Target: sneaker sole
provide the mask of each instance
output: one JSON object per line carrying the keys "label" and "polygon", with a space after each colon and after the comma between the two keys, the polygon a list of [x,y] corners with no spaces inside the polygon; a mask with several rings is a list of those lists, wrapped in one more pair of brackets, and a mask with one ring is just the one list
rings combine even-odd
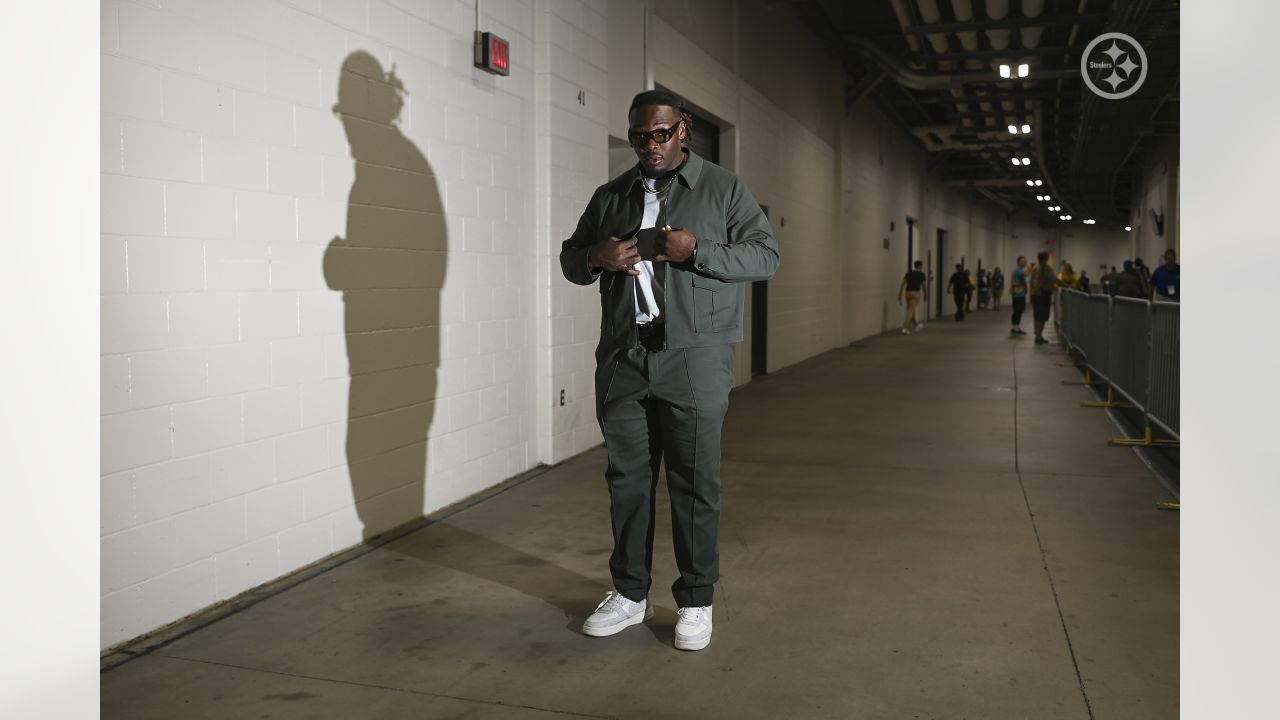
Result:
{"label": "sneaker sole", "polygon": [[674,642],[675,649],[689,651],[695,651],[703,649],[709,645],[710,639],[710,634],[708,637],[694,641],[682,641],[677,637]]}
{"label": "sneaker sole", "polygon": [[607,626],[600,628],[588,628],[584,623],[583,630],[583,634],[594,637],[603,637],[610,636],[619,632],[628,627],[639,624],[652,618],[654,611],[652,607],[646,607],[644,612],[633,616],[613,625]]}

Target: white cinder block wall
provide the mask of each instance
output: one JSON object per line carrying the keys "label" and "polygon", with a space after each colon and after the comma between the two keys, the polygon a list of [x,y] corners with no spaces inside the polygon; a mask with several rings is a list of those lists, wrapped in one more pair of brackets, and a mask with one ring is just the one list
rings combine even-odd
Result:
{"label": "white cinder block wall", "polygon": [[[535,86],[535,15],[582,8],[579,3],[484,2],[480,24],[512,42],[511,77],[495,78],[472,68],[473,3],[449,1],[316,0],[292,3],[275,0],[104,0],[102,59],[102,647],[113,646],[513,476],[535,465],[534,362],[538,289],[549,287],[536,240],[551,237],[535,218],[535,118],[551,102]],[[563,55],[586,62],[589,48],[557,34]],[[388,73],[393,72],[405,91],[400,100]]]}
{"label": "white cinder block wall", "polygon": [[[483,0],[478,25],[511,41],[512,75],[495,78],[471,67],[476,3],[450,0],[102,0],[102,15],[102,647],[117,645],[500,482],[537,464],[558,462],[598,443],[592,384],[599,293],[562,281],[556,255],[594,188],[608,178],[608,136],[622,136],[630,97],[654,83],[671,88],[722,123],[722,163],[740,173],[774,220],[784,259],[770,289],[769,368],[775,370],[897,324],[894,295],[906,262],[906,217],[915,218],[922,249],[931,249],[936,227],[949,230],[948,258],[1007,255],[1011,232],[1000,209],[929,182],[923,153],[866,102],[846,115],[836,66],[785,5],[717,0],[713,27],[697,5],[635,0]],[[745,352],[739,352],[739,382],[751,377]]]}
{"label": "white cinder block wall", "polygon": [[572,233],[595,188],[608,178],[607,133],[608,101],[606,3],[568,2],[537,0],[536,84],[539,101],[536,108],[537,157],[535,191],[537,223],[537,382],[538,458],[547,463],[559,462],[602,442],[594,411],[594,348],[599,338],[600,312],[598,287],[581,287],[564,281],[558,258],[562,241]]}

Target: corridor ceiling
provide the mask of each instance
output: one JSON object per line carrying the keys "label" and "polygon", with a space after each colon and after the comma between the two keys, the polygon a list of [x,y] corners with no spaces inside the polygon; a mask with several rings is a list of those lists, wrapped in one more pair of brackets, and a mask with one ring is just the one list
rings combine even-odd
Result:
{"label": "corridor ceiling", "polygon": [[[1142,153],[1162,136],[1178,134],[1179,20],[1177,0],[792,0],[786,2],[842,61],[847,71],[846,111],[859,102],[873,102],[929,152],[928,169],[945,184],[970,187],[1011,210],[1030,215],[1045,226],[1093,218],[1099,226],[1120,227],[1130,223],[1130,206],[1140,178]],[[1103,98],[1086,84],[1080,61],[1087,49],[1093,84],[1108,92],[1125,92],[1141,77],[1135,92],[1120,99]],[[1147,62],[1123,39],[1090,44],[1103,33],[1123,33],[1139,43]],[[1000,76],[1001,64],[1010,66],[1010,79]],[[1020,64],[1028,65],[1027,77],[1017,77]]]}

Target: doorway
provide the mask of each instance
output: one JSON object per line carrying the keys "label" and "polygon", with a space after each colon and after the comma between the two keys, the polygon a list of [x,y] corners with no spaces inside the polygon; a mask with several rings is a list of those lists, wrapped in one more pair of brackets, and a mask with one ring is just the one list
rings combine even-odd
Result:
{"label": "doorway", "polygon": [[944,268],[945,258],[945,248],[946,230],[938,228],[936,238],[936,291],[935,295],[936,301],[936,317],[943,317],[944,298],[947,275]]}
{"label": "doorway", "polygon": [[920,255],[919,248],[917,248],[917,239],[914,232],[914,219],[907,217],[908,237],[908,250],[906,271],[913,270],[914,262]]}
{"label": "doorway", "polygon": [[[768,308],[768,280],[751,282],[751,373],[753,377],[767,374],[767,330]],[[769,214],[768,206],[760,205],[767,219]]]}
{"label": "doorway", "polygon": [[[720,139],[721,129],[719,123],[704,114],[700,113],[685,100],[685,109],[690,115],[693,121],[685,145],[696,154],[705,160],[718,165],[721,165],[720,150]],[[672,91],[660,84],[655,84],[655,88],[661,90]]]}
{"label": "doorway", "polygon": [[[928,256],[925,262],[925,266],[926,274],[933,266],[933,261],[934,251],[930,250],[927,254]],[[930,319],[930,309],[927,301],[922,303],[921,304],[926,316],[926,320]],[[937,319],[938,315],[932,315],[933,319]],[[927,278],[925,288],[927,291],[928,280]]]}

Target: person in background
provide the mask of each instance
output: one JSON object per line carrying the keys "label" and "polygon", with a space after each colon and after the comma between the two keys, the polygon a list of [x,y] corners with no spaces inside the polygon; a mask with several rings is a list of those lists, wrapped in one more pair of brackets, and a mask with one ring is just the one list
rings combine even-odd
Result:
{"label": "person in background", "polygon": [[992,273],[991,284],[993,307],[996,310],[1000,309],[1004,286],[1005,279],[1003,274],[999,267],[996,267]]}
{"label": "person in background", "polygon": [[1133,262],[1133,268],[1139,278],[1142,298],[1150,300],[1152,296],[1151,274],[1150,269],[1146,266],[1141,258],[1135,258]]}
{"label": "person in background", "polygon": [[964,286],[965,296],[965,309],[966,313],[972,313],[973,309],[973,298],[976,284],[972,275],[968,269],[964,269],[965,282]]}
{"label": "person in background", "polygon": [[1049,260],[1051,255],[1046,251],[1040,251],[1038,255],[1037,265],[1031,276],[1030,287],[1030,296],[1032,305],[1036,344],[1044,344],[1048,342],[1043,336],[1043,331],[1051,312],[1053,295],[1058,287],[1058,282]]}
{"label": "person in background", "polygon": [[1102,279],[1102,291],[1106,294],[1113,296],[1115,296],[1115,285],[1117,277],[1117,271],[1115,266],[1111,266],[1110,272],[1104,275]]}
{"label": "person in background", "polygon": [[947,292],[953,295],[953,299],[956,305],[955,321],[964,321],[967,284],[967,274],[962,265],[957,263],[955,266],[955,272],[950,276],[947,287]]}
{"label": "person in background", "polygon": [[1123,271],[1113,275],[1112,290],[1114,297],[1144,298],[1142,281],[1134,262],[1126,259],[1123,264]]}
{"label": "person in background", "polygon": [[1011,274],[1010,294],[1012,303],[1011,334],[1022,335],[1027,334],[1020,327],[1021,319],[1026,307],[1027,282],[1026,273],[1027,260],[1025,256],[1018,256],[1015,267]]}
{"label": "person in background", "polygon": [[1057,278],[1060,286],[1066,288],[1077,289],[1077,278],[1072,267],[1068,262],[1064,261],[1058,274]]}
{"label": "person in background", "polygon": [[1164,264],[1157,268],[1152,274],[1151,279],[1156,299],[1171,302],[1178,302],[1180,295],[1180,266],[1177,262],[1176,254],[1173,249],[1167,249],[1164,255]]}
{"label": "person in background", "polygon": [[898,291],[898,301],[901,306],[905,294],[907,304],[901,330],[902,334],[910,334],[911,330],[919,330],[924,326],[917,321],[917,309],[922,299],[927,303],[927,277],[923,270],[923,262],[918,260],[913,263],[913,269],[905,274]]}
{"label": "person in background", "polygon": [[990,305],[990,273],[986,270],[979,270],[977,282],[978,286],[978,304],[979,308],[984,308]]}
{"label": "person in background", "polygon": [[1086,294],[1090,293],[1090,281],[1087,274],[1087,271],[1082,269],[1077,277],[1077,285],[1076,289]]}

